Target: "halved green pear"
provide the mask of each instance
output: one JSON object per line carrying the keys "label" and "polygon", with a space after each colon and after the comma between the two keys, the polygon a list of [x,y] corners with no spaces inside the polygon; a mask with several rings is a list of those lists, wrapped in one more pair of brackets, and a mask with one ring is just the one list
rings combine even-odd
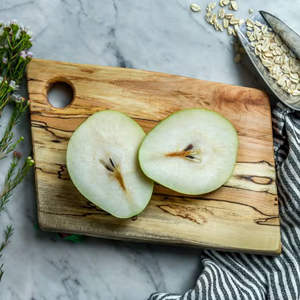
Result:
{"label": "halved green pear", "polygon": [[238,138],[236,130],[228,120],[219,114],[211,110],[205,109],[186,109],[175,113],[165,119],[150,131],[142,143],[139,152],[139,161],[142,169],[146,176],[152,179],[156,182],[166,187],[181,193],[186,194],[195,195],[207,193],[217,189],[227,181],[231,175],[234,169],[236,161],[238,149]]}
{"label": "halved green pear", "polygon": [[108,110],[96,113],[90,117],[81,125],[76,130],[73,134],[69,142],[67,150],[67,165],[70,176],[74,184],[80,192],[89,200],[104,210],[118,218],[129,218],[138,214],[145,209],[151,197],[153,189],[153,181],[146,177],[141,170],[138,161],[138,150],[142,141],[145,137],[145,133],[141,127],[132,119],[124,114],[115,111]]}

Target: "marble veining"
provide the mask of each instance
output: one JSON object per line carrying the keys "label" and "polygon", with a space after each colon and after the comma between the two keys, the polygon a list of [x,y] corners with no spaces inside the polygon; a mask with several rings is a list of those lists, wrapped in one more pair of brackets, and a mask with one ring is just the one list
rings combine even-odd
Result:
{"label": "marble veining", "polygon": [[[204,11],[209,1],[199,0],[142,0],[100,0],[96,1],[78,0],[2,0],[0,4],[1,20],[17,19],[25,25],[30,25],[35,35],[34,46],[32,51],[37,58],[72,62],[133,68],[162,72],[237,85],[267,89],[245,56],[239,65],[234,63],[234,53],[231,43],[232,37],[228,37],[226,33],[217,32],[204,21]],[[55,234],[46,233],[36,229],[37,219],[33,173],[31,173],[22,185],[17,188],[7,208],[1,216],[0,228],[11,223],[15,228],[15,233],[9,246],[4,253],[5,273],[0,288],[0,299],[11,300],[79,300],[83,299],[124,300],[145,300],[152,292],[159,291],[182,293],[193,287],[201,271],[201,250],[158,245],[140,244],[91,238],[85,238],[83,242],[76,244],[58,239]],[[280,17],[300,33],[299,15],[300,0],[272,1],[238,1],[240,8],[236,16],[246,19],[249,15],[248,9],[268,11]],[[17,135],[23,135],[25,140],[20,150],[26,154],[30,152],[31,144],[28,114],[17,127]],[[197,3],[203,8],[201,13],[192,13],[189,8],[190,3]],[[8,120],[9,108],[3,117],[2,121]],[[4,181],[5,173],[0,171],[0,181]],[[26,84],[21,91],[26,94]],[[9,161],[2,163],[4,167],[8,165]]]}

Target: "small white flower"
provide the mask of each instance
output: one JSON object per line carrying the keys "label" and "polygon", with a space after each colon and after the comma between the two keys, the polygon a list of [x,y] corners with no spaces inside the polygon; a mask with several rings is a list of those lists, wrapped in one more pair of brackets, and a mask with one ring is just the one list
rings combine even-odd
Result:
{"label": "small white flower", "polygon": [[0,31],[0,36],[2,36],[4,32],[4,30],[1,26]]}
{"label": "small white flower", "polygon": [[27,35],[30,37],[34,36],[33,35],[33,32],[29,31],[27,31]]}
{"label": "small white flower", "polygon": [[22,57],[25,61],[26,59],[26,52],[25,51],[21,51],[19,54],[21,58]]}
{"label": "small white flower", "polygon": [[16,103],[22,103],[23,101],[23,97],[14,93],[10,98],[10,100]]}
{"label": "small white flower", "polygon": [[11,80],[9,84],[9,85],[14,91],[16,88],[16,84],[14,80]]}
{"label": "small white flower", "polygon": [[14,19],[10,21],[10,23],[11,25],[18,24],[18,21]]}

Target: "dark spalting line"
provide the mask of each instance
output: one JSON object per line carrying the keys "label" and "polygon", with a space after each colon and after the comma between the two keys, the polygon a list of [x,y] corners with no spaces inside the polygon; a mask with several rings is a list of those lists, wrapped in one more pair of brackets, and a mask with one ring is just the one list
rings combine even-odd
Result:
{"label": "dark spalting line", "polygon": [[87,69],[80,69],[80,71],[85,73],[92,74],[95,72],[95,71]]}
{"label": "dark spalting line", "polygon": [[[47,111],[42,112],[31,112],[31,116],[32,115],[40,116],[44,118],[60,119],[64,120],[73,119],[85,119],[92,115],[94,113],[84,114],[72,115],[62,114],[58,115],[58,114],[45,115],[49,112]],[[34,120],[31,122],[40,122],[35,120]]]}
{"label": "dark spalting line", "polygon": [[40,95],[47,96],[45,94],[38,92],[32,92],[29,94],[29,98],[31,98],[31,95]]}
{"label": "dark spalting line", "polygon": [[[57,116],[59,115],[54,115],[48,116],[50,115],[44,115],[44,113],[34,112],[32,112],[31,115],[36,115],[41,116],[45,118],[60,119],[66,120],[69,119],[85,119],[94,114],[92,113],[85,115],[64,115],[67,117]],[[162,120],[155,120],[143,118],[137,117],[132,117],[133,119],[138,120],[144,121],[153,122],[157,123],[161,121]],[[32,122],[43,122],[41,121],[37,121],[33,120]],[[105,111],[103,110],[99,110],[99,112],[101,111]],[[74,131],[69,131],[72,132]],[[58,128],[57,130],[59,130]]]}
{"label": "dark spalting line", "polygon": [[255,223],[259,225],[268,226],[273,226],[277,227],[281,225],[271,224],[266,224],[264,223],[271,219],[277,219],[277,217],[270,217],[268,218],[263,218],[254,220]]}
{"label": "dark spalting line", "polygon": [[[36,165],[35,169],[42,171],[44,173],[52,175],[57,175],[57,177],[58,179],[70,181],[70,178],[68,173],[66,167],[65,167],[61,165],[59,170],[56,172],[55,173],[53,172],[43,170],[41,167],[37,167]],[[63,172],[66,172],[67,176],[65,178]]]}
{"label": "dark spalting line", "polygon": [[[158,209],[159,208],[166,213],[170,214],[171,215],[183,218],[193,222],[199,225],[203,225],[207,222],[206,218],[197,213],[197,209],[192,210],[188,211],[189,209],[185,207],[184,206],[181,212],[180,206],[179,204],[177,209],[176,205],[157,205]],[[270,224],[265,224],[266,221],[270,219],[276,219],[279,217],[275,216],[273,216],[266,218],[254,219],[254,222],[259,225],[267,226],[280,227],[280,225]],[[200,218],[198,219],[191,215],[194,213],[198,215],[196,216]],[[167,207],[171,208],[170,209],[169,211],[166,207]],[[210,210],[205,209],[208,211]],[[256,209],[255,209],[255,210],[259,211]]]}
{"label": "dark spalting line", "polygon": [[[61,119],[65,120],[72,119],[83,119],[87,118],[93,114],[94,113],[75,115],[74,113],[73,115],[61,114],[60,115],[56,114],[46,115],[49,111],[40,112],[38,111],[33,111],[35,112],[31,112],[31,116],[32,115],[40,116],[44,118],[57,119]],[[32,122],[42,122],[40,121],[32,120],[34,121]],[[53,110],[52,112],[54,112]]]}
{"label": "dark spalting line", "polygon": [[35,78],[31,78],[27,77],[27,81],[34,81],[46,83],[46,81],[39,79]]}
{"label": "dark spalting line", "polygon": [[[66,167],[61,165],[60,167],[60,171],[56,172],[58,173],[58,178],[64,180],[69,180],[70,178]],[[66,172],[67,173],[67,177],[62,177],[65,175],[62,173]]]}
{"label": "dark spalting line", "polygon": [[[156,206],[158,207],[163,211],[172,215],[175,216],[182,217],[180,218],[186,219],[195,223],[199,225],[203,225],[208,222],[207,221],[206,218],[199,214],[197,209],[192,209],[185,207],[182,209],[180,209],[180,206],[176,205],[160,205]],[[196,213],[199,219],[197,219],[191,215],[194,213]],[[174,210],[174,213],[167,209],[168,208],[171,208],[169,209]],[[205,208],[204,210],[210,211],[209,210]]]}
{"label": "dark spalting line", "polygon": [[254,206],[249,205],[244,203],[239,203],[227,200],[222,200],[210,198],[195,198],[183,196],[172,196],[174,195],[168,196],[160,194],[156,194],[154,195],[166,197],[165,198],[166,201],[169,197],[180,198],[185,198],[189,199],[189,198],[194,200],[196,199],[206,201],[211,201],[226,202],[232,204],[241,205],[249,207],[255,210],[262,215],[269,217],[276,218],[280,217],[279,216],[279,214],[277,215],[269,215],[264,213],[258,209]]}
{"label": "dark spalting line", "polygon": [[97,216],[109,216],[111,215],[107,213],[103,211],[103,212],[100,211],[96,213],[94,212],[90,213],[76,214],[60,213],[54,212],[44,211],[40,209],[39,208],[39,212],[46,214],[52,215],[65,216],[80,217]]}
{"label": "dark spalting line", "polygon": [[[51,147],[53,144],[42,143],[36,140],[33,141],[34,145],[38,145],[42,147],[49,149],[47,150],[52,150],[60,152],[64,152],[65,153],[67,149],[56,149],[58,148],[54,146],[52,147]],[[68,142],[68,140],[64,141],[59,142],[60,144]]]}
{"label": "dark spalting line", "polygon": [[[252,182],[256,184],[263,185],[270,185],[274,183],[274,180],[271,178],[266,176],[262,176],[248,175],[250,176],[242,175],[233,175],[233,177],[240,179],[244,179]],[[267,181],[266,183],[260,182],[255,181],[255,177],[256,178],[262,179]]]}
{"label": "dark spalting line", "polygon": [[248,191],[260,193],[263,193],[268,194],[273,196],[277,196],[277,193],[272,193],[267,190],[259,191],[255,191],[250,189],[237,187],[233,186],[226,185],[226,183],[222,186],[224,187],[234,189],[236,189]]}
{"label": "dark spalting line", "polygon": [[[264,160],[257,162],[251,162],[251,164],[266,164],[270,166],[270,167],[274,167],[275,169],[275,166],[269,162],[268,162]],[[241,161],[237,161],[236,163],[241,164],[249,164],[250,162]]]}
{"label": "dark spalting line", "polygon": [[66,141],[70,140],[68,139],[70,138],[65,137],[61,137],[57,135],[52,131],[49,129],[52,129],[63,132],[74,132],[72,131],[61,130],[54,128],[48,127],[47,124],[43,126],[44,125],[36,124],[37,123],[30,125],[35,128],[43,129],[50,133],[54,136],[55,136],[56,139],[60,139]]}
{"label": "dark spalting line", "polygon": [[[48,131],[52,133],[54,132],[48,130],[51,129],[52,129],[64,132],[72,133],[75,131],[73,130],[66,130],[60,129],[53,127],[48,126],[46,122],[42,121],[32,121],[32,127],[44,128]],[[44,124],[44,126],[42,125],[40,124]]]}

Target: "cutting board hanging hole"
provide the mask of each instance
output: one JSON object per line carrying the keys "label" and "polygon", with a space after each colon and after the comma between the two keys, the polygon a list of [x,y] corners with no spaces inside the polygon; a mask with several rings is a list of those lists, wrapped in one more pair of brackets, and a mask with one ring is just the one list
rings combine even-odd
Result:
{"label": "cutting board hanging hole", "polygon": [[61,81],[57,81],[50,84],[48,88],[47,97],[49,102],[53,107],[58,108],[64,108],[70,105],[72,102],[74,98],[74,90],[72,86],[67,82]]}

